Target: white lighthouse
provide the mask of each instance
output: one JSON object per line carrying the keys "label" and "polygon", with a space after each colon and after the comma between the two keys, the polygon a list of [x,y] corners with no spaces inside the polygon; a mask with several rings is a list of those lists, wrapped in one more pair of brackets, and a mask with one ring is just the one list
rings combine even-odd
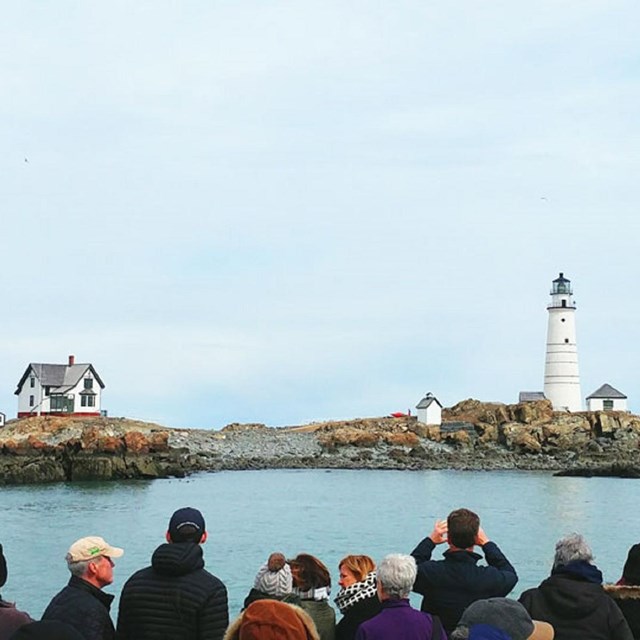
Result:
{"label": "white lighthouse", "polygon": [[582,410],[575,321],[575,306],[572,296],[571,282],[561,272],[558,278],[553,280],[551,292],[551,302],[547,309],[549,313],[548,320],[544,382],[544,396],[551,401],[555,411],[578,411]]}

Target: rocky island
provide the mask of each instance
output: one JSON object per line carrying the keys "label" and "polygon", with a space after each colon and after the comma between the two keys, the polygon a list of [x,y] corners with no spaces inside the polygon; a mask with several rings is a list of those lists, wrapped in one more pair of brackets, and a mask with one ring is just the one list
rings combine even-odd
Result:
{"label": "rocky island", "polygon": [[438,469],[483,470],[513,469],[553,471],[568,475],[614,475],[640,478],[640,417],[626,412],[554,412],[548,400],[516,404],[484,403],[470,398],[444,410],[440,426],[421,425],[414,416],[357,419],[278,428],[257,424],[231,424],[220,430],[170,428],[123,418],[45,416],[9,421],[0,431],[0,484],[139,478],[181,477],[199,471],[293,468],[395,469],[402,470]]}

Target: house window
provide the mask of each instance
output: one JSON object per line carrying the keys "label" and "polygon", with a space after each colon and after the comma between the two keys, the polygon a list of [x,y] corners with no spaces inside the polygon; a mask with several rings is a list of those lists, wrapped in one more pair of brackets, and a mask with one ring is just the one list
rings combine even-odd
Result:
{"label": "house window", "polygon": [[605,399],[604,401],[603,399],[603,410],[608,411],[614,410],[613,409],[613,400],[609,399]]}
{"label": "house window", "polygon": [[30,387],[33,388],[35,387],[35,378],[36,377],[32,376],[30,378]]}
{"label": "house window", "polygon": [[31,395],[29,397],[29,406],[32,407],[33,407],[35,403],[34,401],[34,397],[35,396]]}
{"label": "house window", "polygon": [[50,394],[50,386],[45,386],[44,389],[45,396],[49,396]]}
{"label": "house window", "polygon": [[84,381],[84,389],[89,390],[91,390],[93,387],[93,379],[91,378],[85,378]]}
{"label": "house window", "polygon": [[50,403],[51,411],[64,411],[66,406],[65,400],[64,396],[58,394],[50,396]]}
{"label": "house window", "polygon": [[81,406],[84,407],[94,407],[95,405],[95,396],[93,395],[81,395]]}

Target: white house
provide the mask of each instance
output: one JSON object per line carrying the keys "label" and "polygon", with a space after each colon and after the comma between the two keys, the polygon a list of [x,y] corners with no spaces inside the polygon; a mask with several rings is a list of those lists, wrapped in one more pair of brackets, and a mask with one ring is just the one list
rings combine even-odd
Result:
{"label": "white house", "polygon": [[15,393],[18,397],[18,418],[34,415],[83,415],[92,416],[101,414],[101,393],[105,386],[92,365],[88,363],[76,364],[74,355],[70,355],[67,364],[30,363],[19,381]]}
{"label": "white house", "polygon": [[435,396],[431,392],[427,392],[424,398],[416,405],[418,421],[424,424],[435,425],[440,425],[442,421],[441,416],[442,406]]}
{"label": "white house", "polygon": [[587,411],[627,411],[627,396],[622,393],[610,385],[606,383],[599,388],[587,397]]}

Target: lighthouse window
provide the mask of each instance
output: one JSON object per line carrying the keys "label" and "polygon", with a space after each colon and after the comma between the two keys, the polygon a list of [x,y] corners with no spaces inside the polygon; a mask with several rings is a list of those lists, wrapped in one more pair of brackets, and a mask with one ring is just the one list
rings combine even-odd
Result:
{"label": "lighthouse window", "polygon": [[561,318],[561,322],[565,322],[565,318]]}
{"label": "lighthouse window", "polygon": [[566,301],[564,298],[561,302],[561,306],[564,307],[566,307]]}
{"label": "lighthouse window", "polygon": [[569,343],[569,339],[567,338],[565,338],[564,341],[565,343]]}

